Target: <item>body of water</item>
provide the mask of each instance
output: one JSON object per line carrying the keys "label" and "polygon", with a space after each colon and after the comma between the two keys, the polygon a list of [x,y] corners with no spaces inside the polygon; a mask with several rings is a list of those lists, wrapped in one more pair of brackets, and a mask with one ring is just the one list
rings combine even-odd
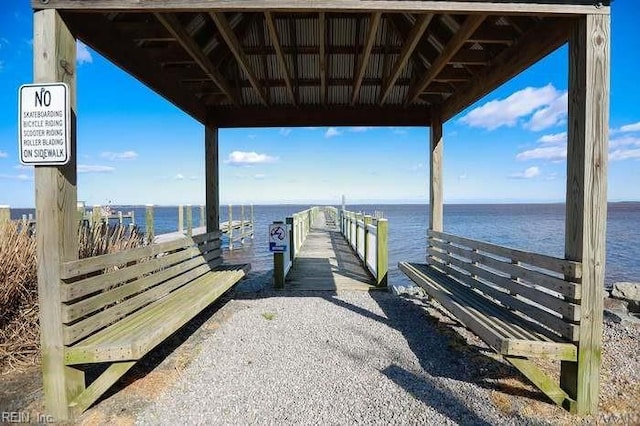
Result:
{"label": "body of water", "polygon": [[[561,257],[564,251],[565,204],[514,204],[474,205],[444,205],[444,228],[446,232],[478,240],[486,241],[505,246]],[[408,284],[408,279],[396,269],[399,261],[424,261],[425,257],[429,209],[428,205],[347,205],[348,210],[367,212],[382,211],[389,222],[389,262],[391,283]],[[640,246],[636,244],[640,239],[640,203],[610,203],[608,209],[607,234],[607,255],[605,285],[609,286],[618,281],[640,281]],[[251,261],[253,270],[267,270],[272,268],[272,254],[268,252],[267,235],[268,225],[309,207],[308,205],[269,205],[254,207],[255,237],[226,257],[230,260]],[[170,232],[177,230],[178,207],[155,207],[155,234]],[[134,209],[138,226],[144,231],[144,207],[116,206],[115,210],[128,211]],[[23,214],[33,213],[33,209],[13,209],[12,217],[18,219]],[[195,227],[199,225],[199,209],[194,207],[193,211]],[[221,221],[227,221],[228,209],[224,205],[221,211]],[[234,220],[240,219],[240,208],[234,208]],[[250,210],[246,207],[245,212],[248,220]]]}

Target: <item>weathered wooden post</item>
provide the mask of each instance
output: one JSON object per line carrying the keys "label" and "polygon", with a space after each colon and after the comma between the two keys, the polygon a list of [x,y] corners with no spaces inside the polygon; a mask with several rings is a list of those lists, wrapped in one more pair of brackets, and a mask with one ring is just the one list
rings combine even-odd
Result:
{"label": "weathered wooden post", "polygon": [[567,174],[565,259],[582,262],[581,301],[581,315],[579,327],[578,362],[561,361],[561,387],[577,402],[574,411],[580,414],[597,413],[599,395],[603,318],[603,300],[607,203],[607,173],[610,87],[610,14],[582,16],[576,19],[569,38],[569,80]]}
{"label": "weathered wooden post", "polygon": [[357,254],[359,248],[362,243],[358,227],[359,226],[358,221],[359,223],[362,219],[362,215],[363,214],[360,213],[356,214],[355,222],[356,224],[355,230],[356,228],[355,235],[355,239],[356,243],[355,246],[356,252]]}
{"label": "weathered wooden post", "polygon": [[193,223],[192,208],[191,204],[187,204],[186,207],[186,222],[187,234],[188,236],[192,236],[193,232]]}
{"label": "weathered wooden post", "polygon": [[229,242],[229,250],[233,250],[233,217],[232,206],[230,203],[228,206],[228,226],[227,226]]}
{"label": "weathered wooden post", "polygon": [[184,209],[183,205],[179,205],[178,208],[178,231],[179,233],[183,233],[184,231]]}
{"label": "weathered wooden post", "polygon": [[123,215],[122,211],[119,211],[117,212],[119,225],[122,226],[123,224]]}
{"label": "weathered wooden post", "polygon": [[372,224],[372,216],[368,215],[365,215],[363,219],[364,225],[364,240],[363,261],[366,269],[367,262],[367,258],[368,254],[371,249],[369,246],[369,233],[368,228],[367,230],[368,225]]}
{"label": "weathered wooden post", "polygon": [[154,229],[154,204],[147,204],[145,210],[145,219],[146,233],[147,239],[149,243],[153,242],[154,236],[155,236]]}
{"label": "weathered wooden post", "polygon": [[61,263],[78,259],[78,250],[76,132],[76,41],[56,10],[40,10],[34,12],[34,38],[33,43],[34,65],[34,82],[39,83],[65,82],[69,88],[71,113],[70,122],[71,147],[69,161],[65,166],[35,166],[37,241],[39,316],[44,396],[46,409],[57,421],[69,420],[69,405],[85,388],[84,371],[65,365],[60,288],[61,284],[60,267]]}
{"label": "weathered wooden post", "polygon": [[202,227],[206,227],[206,217],[205,212],[206,210],[204,205],[200,205],[200,219],[199,226]]}
{"label": "weathered wooden post", "polygon": [[132,227],[135,226],[135,211],[133,210],[129,212],[130,218],[130,224]]}
{"label": "weathered wooden post", "polygon": [[241,243],[244,244],[245,221],[245,206],[243,203],[241,206],[241,220],[240,227]]}
{"label": "weathered wooden post", "polygon": [[101,224],[102,220],[102,209],[100,205],[94,205],[92,209],[92,220],[93,226],[98,226]]}
{"label": "weathered wooden post", "polygon": [[289,249],[291,263],[294,260],[296,252],[294,241],[294,222],[293,217],[287,217],[285,221],[288,226],[289,232]]}
{"label": "weathered wooden post", "polygon": [[376,272],[377,278],[376,276],[377,285],[381,287],[387,286],[388,278],[388,223],[387,219],[378,219],[377,224],[377,241]]}
{"label": "weathered wooden post", "polygon": [[[274,284],[274,288],[280,289],[284,288],[285,278],[285,253],[279,252],[274,252]],[[274,221],[273,224],[282,224],[282,221]]]}
{"label": "weathered wooden post", "polygon": [[0,223],[6,222],[10,221],[10,206],[6,205],[1,205],[0,208]]}
{"label": "weathered wooden post", "polygon": [[251,239],[254,239],[255,233],[254,211],[254,206],[252,203],[250,208],[251,220]]}
{"label": "weathered wooden post", "polygon": [[206,208],[206,232],[220,231],[220,214],[219,191],[219,178],[218,139],[218,128],[207,124],[205,127],[205,180]]}

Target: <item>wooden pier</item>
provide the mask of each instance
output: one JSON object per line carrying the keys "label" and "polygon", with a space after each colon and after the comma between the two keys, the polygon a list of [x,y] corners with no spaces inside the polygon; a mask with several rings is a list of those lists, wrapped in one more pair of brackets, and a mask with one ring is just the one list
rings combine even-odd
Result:
{"label": "wooden pier", "polygon": [[335,291],[354,290],[369,291],[377,288],[375,280],[365,268],[360,260],[340,231],[334,220],[327,211],[317,216],[305,241],[295,259],[285,282],[285,290],[330,290]]}

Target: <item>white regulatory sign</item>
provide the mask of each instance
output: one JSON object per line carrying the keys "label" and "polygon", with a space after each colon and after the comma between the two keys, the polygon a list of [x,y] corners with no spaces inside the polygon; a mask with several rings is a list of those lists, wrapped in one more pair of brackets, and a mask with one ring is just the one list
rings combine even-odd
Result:
{"label": "white regulatory sign", "polygon": [[70,114],[69,89],[66,83],[53,83],[49,84],[31,84],[21,86],[19,90],[19,150],[20,162],[25,165],[63,165],[68,163],[71,155],[70,148]]}
{"label": "white regulatory sign", "polygon": [[271,252],[286,252],[289,241],[288,235],[287,224],[276,223],[269,226],[269,248]]}

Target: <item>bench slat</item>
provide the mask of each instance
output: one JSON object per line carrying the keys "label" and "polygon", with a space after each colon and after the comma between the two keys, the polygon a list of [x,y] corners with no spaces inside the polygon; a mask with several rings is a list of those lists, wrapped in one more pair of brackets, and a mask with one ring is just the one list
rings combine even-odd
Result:
{"label": "bench slat", "polygon": [[139,359],[195,316],[245,276],[248,267],[244,265],[235,270],[214,271],[195,280],[188,286],[183,287],[166,297],[157,301],[152,305],[124,319],[75,346],[65,348],[65,361],[67,365],[111,361],[122,361]]}
{"label": "bench slat", "polygon": [[[547,336],[540,336],[535,340],[526,340],[505,336],[505,331],[521,322],[521,318],[516,317],[505,309],[500,315],[491,317],[485,313],[485,309],[489,311],[493,309],[498,309],[497,305],[485,306],[481,302],[467,303],[474,297],[483,298],[474,292],[470,294],[471,290],[467,289],[465,303],[457,300],[461,293],[453,293],[437,279],[425,274],[427,271],[439,278],[445,278],[441,281],[446,282],[446,275],[436,271],[428,265],[418,265],[401,262],[398,267],[411,279],[423,288],[428,294],[439,302],[453,315],[499,353],[506,355],[544,357],[552,359],[569,360],[575,361],[577,357],[577,346],[571,343],[558,341],[554,342],[546,340]],[[495,327],[498,321],[502,322],[502,327]],[[527,332],[525,327],[522,332]]]}
{"label": "bench slat", "polygon": [[[563,319],[533,305],[527,303],[523,300],[501,291],[482,282],[468,275],[448,266],[444,263],[435,259],[430,259],[434,262],[437,262],[437,267],[447,274],[452,276],[461,282],[473,289],[477,289],[486,295],[500,302],[507,307],[518,311],[548,327],[563,336],[572,341],[578,341],[579,329],[577,325],[564,321]],[[451,258],[448,261],[452,264],[461,268],[465,268],[464,262]],[[488,303],[497,303],[492,301]]]}
{"label": "bench slat", "polygon": [[192,257],[203,252],[209,251],[220,247],[220,240],[209,242],[198,247],[192,247],[163,256],[158,256],[143,262],[130,265],[117,270],[86,278],[69,284],[65,283],[61,284],[61,298],[63,302],[67,302],[78,299],[105,289],[126,281],[148,274],[178,262]]}
{"label": "bench slat", "polygon": [[[125,301],[69,326],[63,327],[63,335],[65,344],[69,345],[122,318],[134,311],[160,298],[209,271],[216,265],[210,265],[205,263],[197,267],[186,272],[180,270],[179,266],[175,268],[180,274],[157,286]],[[223,260],[216,256],[213,261],[218,263]],[[157,280],[156,276],[150,276],[150,280]]]}
{"label": "bench slat", "polygon": [[485,242],[470,239],[437,231],[429,230],[427,235],[441,240],[459,244],[474,249],[483,251],[524,263],[550,270],[565,275],[569,277],[578,279],[582,277],[582,263],[537,253],[530,252],[501,246]]}
{"label": "bench slat", "polygon": [[[133,295],[141,292],[181,273],[222,255],[219,249],[208,253],[204,259],[199,249],[194,247],[168,256],[140,264],[140,266],[152,263],[153,268],[150,275],[143,272],[134,270],[135,274],[128,273],[126,280],[115,280],[111,274],[103,275],[104,279],[97,282],[101,288],[112,288],[71,304],[62,304],[62,315],[63,323],[67,324],[112,304],[116,301],[121,301]],[[119,284],[127,280],[132,280],[123,284]],[[136,269],[132,267],[126,269]]]}
{"label": "bench slat", "polygon": [[540,272],[525,268],[519,265],[508,262],[501,261],[483,254],[468,249],[455,246],[430,240],[429,244],[434,247],[442,248],[448,252],[452,253],[491,268],[539,285],[568,297],[576,300],[581,298],[581,285],[576,283],[564,281],[563,279],[551,276]]}

